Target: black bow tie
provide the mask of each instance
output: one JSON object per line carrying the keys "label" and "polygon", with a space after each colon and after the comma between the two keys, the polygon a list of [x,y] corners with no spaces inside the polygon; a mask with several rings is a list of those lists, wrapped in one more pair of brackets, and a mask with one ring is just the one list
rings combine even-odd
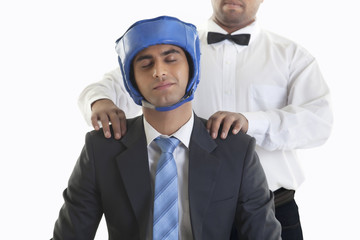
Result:
{"label": "black bow tie", "polygon": [[248,45],[250,40],[250,34],[235,34],[237,35],[224,34],[213,32],[208,32],[207,40],[208,44],[211,44],[220,42],[227,39],[228,40],[232,41],[235,43],[239,45]]}

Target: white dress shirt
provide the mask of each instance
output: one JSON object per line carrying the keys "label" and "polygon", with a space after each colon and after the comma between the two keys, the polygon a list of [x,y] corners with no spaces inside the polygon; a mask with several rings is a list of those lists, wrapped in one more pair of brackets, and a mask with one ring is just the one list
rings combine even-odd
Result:
{"label": "white dress shirt", "polygon": [[[193,104],[194,111],[197,115],[206,119],[217,111],[225,111],[238,112],[244,114],[248,120],[249,126],[248,134],[256,138],[257,144],[257,152],[265,172],[271,190],[276,190],[282,187],[296,190],[304,180],[304,175],[296,153],[296,149],[315,147],[324,143],[330,135],[333,120],[330,104],[329,90],[323,78],[316,61],[304,48],[285,38],[262,29],[257,21],[245,28],[239,30],[232,34],[251,33],[251,38],[248,46],[239,46],[227,40],[219,43],[207,45],[207,31],[227,33],[210,19],[204,28],[199,28],[199,34],[201,45],[201,76],[200,83],[195,93]],[[79,99],[79,105],[86,119],[90,123],[91,110],[90,106],[93,101],[102,98],[109,98],[122,109],[130,117],[137,114],[141,108],[134,103],[125,90],[119,68],[103,76],[103,80],[88,87],[83,91]]]}
{"label": "white dress shirt", "polygon": [[202,117],[207,118],[217,111],[225,111],[238,112],[244,114],[248,120],[249,124],[248,134],[256,138],[257,142],[257,152],[267,177],[270,189],[276,190],[282,187],[295,190],[304,180],[304,175],[295,149],[314,147],[324,143],[330,134],[332,123],[332,115],[329,97],[329,90],[321,74],[316,60],[303,48],[291,41],[275,34],[261,29],[256,21],[247,27],[234,32],[233,34],[250,33],[251,37],[249,46],[240,46],[227,40],[219,43],[208,45],[206,41],[208,31],[212,31],[227,34],[224,30],[210,19],[205,28],[198,30],[201,42],[201,80],[195,95],[193,106],[195,113]]}
{"label": "white dress shirt", "polygon": [[[154,141],[154,139],[160,136],[167,137],[173,136],[180,140],[180,144],[175,149],[173,153],[177,169],[178,183],[178,188],[179,232],[179,240],[193,240],[190,218],[189,206],[188,187],[189,147],[190,139],[193,127],[194,118],[193,113],[188,122],[184,125],[176,132],[170,136],[165,136],[156,131],[144,118],[144,126],[148,147],[149,166],[151,178],[151,184],[153,192],[155,183],[156,167],[162,151]],[[153,215],[151,210],[151,219],[150,221],[147,239],[152,240]]]}

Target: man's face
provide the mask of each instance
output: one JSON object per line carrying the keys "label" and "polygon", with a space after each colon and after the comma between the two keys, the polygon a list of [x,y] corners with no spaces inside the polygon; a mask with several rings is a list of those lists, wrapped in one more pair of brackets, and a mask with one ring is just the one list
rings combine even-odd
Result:
{"label": "man's face", "polygon": [[256,14],[260,5],[264,0],[212,0],[213,13],[213,17],[220,26],[224,26],[228,28],[235,28],[239,29],[246,26],[255,20]]}
{"label": "man's face", "polygon": [[170,106],[178,102],[185,94],[187,85],[189,78],[189,65],[184,51],[179,47],[172,45],[161,44],[148,47],[137,54],[134,59],[133,62],[134,75],[137,86],[140,92],[147,101],[158,107]]}

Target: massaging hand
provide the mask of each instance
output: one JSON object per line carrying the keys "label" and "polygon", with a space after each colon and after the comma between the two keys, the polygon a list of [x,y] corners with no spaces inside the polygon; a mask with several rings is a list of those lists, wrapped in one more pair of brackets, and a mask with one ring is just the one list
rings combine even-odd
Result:
{"label": "massaging hand", "polygon": [[[95,130],[99,130],[100,128],[98,121],[100,121],[103,127],[103,131],[106,138],[110,138],[111,134],[109,128],[109,123],[111,122],[113,128],[114,134],[115,139],[119,139],[125,134],[126,130],[126,118],[125,113],[114,104],[111,100],[107,99],[101,99],[96,101],[92,105],[92,114],[91,118],[92,124]],[[222,129],[221,138],[224,139],[226,138],[232,125],[233,128],[231,133],[236,134],[240,131],[246,133],[248,129],[248,121],[242,114],[233,112],[219,111],[212,115],[209,119],[207,123],[207,128],[213,139],[217,138],[219,127],[223,125]]]}
{"label": "massaging hand", "polygon": [[93,126],[95,130],[99,130],[100,128],[98,121],[100,121],[102,125],[104,134],[106,138],[110,138],[111,136],[109,126],[110,121],[113,127],[114,135],[115,139],[120,139],[125,134],[126,130],[126,118],[125,113],[114,104],[111,100],[107,99],[101,99],[94,102],[91,107],[92,111],[91,121]]}
{"label": "massaging hand", "polygon": [[248,121],[245,116],[239,113],[229,112],[223,111],[219,111],[215,113],[209,118],[209,119],[207,123],[207,128],[210,133],[212,138],[215,139],[217,138],[219,128],[222,124],[222,129],[220,137],[224,140],[226,138],[231,127],[233,127],[232,132],[233,134],[237,134],[240,131],[246,133],[248,129]]}

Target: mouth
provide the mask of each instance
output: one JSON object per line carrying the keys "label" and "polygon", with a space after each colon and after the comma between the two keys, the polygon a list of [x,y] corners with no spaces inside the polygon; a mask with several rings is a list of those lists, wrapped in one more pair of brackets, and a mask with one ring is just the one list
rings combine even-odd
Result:
{"label": "mouth", "polygon": [[170,82],[169,82],[166,82],[159,84],[154,87],[154,90],[164,90],[169,88],[173,85],[175,84]]}
{"label": "mouth", "polygon": [[225,1],[224,4],[224,6],[231,8],[241,8],[243,7],[242,3],[231,1]]}

